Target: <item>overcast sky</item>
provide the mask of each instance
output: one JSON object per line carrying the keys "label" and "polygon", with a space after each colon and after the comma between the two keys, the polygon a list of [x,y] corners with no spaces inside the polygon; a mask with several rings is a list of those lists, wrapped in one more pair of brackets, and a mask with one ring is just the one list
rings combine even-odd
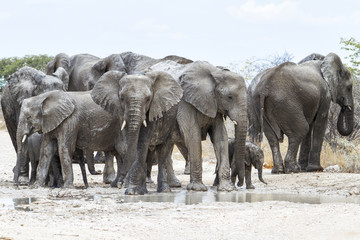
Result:
{"label": "overcast sky", "polygon": [[276,0],[272,1],[258,0],[150,0],[56,0],[1,0],[0,17],[0,58],[33,54],[42,54],[55,55],[61,51],[71,55],[82,53],[88,53],[101,57],[126,51],[131,51],[157,58],[172,54],[180,55],[195,60],[206,60],[216,65],[227,66],[231,63],[243,61],[252,57],[261,58],[276,54],[282,55],[285,51],[295,56],[294,62],[313,52],[317,52],[325,55],[330,52],[335,52],[342,56],[346,55],[340,46],[340,38],[354,37],[360,42],[360,0],[329,1],[301,0]]}

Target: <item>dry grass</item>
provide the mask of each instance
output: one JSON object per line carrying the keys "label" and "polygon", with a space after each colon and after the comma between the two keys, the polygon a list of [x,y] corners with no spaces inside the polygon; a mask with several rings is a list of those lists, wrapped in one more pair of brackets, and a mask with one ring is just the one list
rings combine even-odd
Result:
{"label": "dry grass", "polygon": [[[339,165],[341,172],[349,172],[360,173],[360,144],[354,144],[350,147],[346,147],[341,150],[334,152],[330,145],[326,142],[324,142],[323,145],[320,158],[321,164],[324,169],[330,166]],[[264,140],[261,144],[261,147],[264,152],[264,168],[272,169],[273,165],[272,153],[268,142],[265,137]],[[280,146],[280,150],[283,158],[285,158],[287,150],[288,145],[287,138],[285,138],[283,143]]]}

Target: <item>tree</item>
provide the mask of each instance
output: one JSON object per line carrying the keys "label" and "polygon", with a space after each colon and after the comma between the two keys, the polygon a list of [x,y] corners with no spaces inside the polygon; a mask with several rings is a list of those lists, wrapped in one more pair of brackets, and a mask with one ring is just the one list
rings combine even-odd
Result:
{"label": "tree", "polygon": [[265,58],[257,58],[253,57],[244,61],[245,62],[239,63],[230,63],[230,64],[229,68],[233,71],[239,74],[244,77],[245,80],[247,85],[249,85],[253,78],[259,73],[268,68],[271,68],[279,65],[285,62],[287,62],[291,61],[294,57],[293,55],[286,52],[285,52],[281,55],[277,54],[271,55]]}
{"label": "tree", "polygon": [[347,56],[344,58],[349,59],[352,65],[347,67],[349,68],[349,69],[355,76],[359,77],[360,75],[360,42],[356,41],[356,39],[352,37],[349,39],[341,38],[340,43],[344,45],[342,48],[343,49],[351,53]]}

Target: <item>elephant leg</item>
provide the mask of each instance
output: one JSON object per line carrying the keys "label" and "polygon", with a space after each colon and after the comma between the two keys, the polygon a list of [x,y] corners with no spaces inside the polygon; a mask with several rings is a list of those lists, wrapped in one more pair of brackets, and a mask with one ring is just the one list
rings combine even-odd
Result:
{"label": "elephant leg", "polygon": [[36,185],[43,187],[45,183],[45,181],[48,175],[50,164],[54,155],[55,155],[56,146],[56,142],[52,140],[47,136],[45,136],[41,145],[41,149],[39,162],[37,168],[36,181]]}
{"label": "elephant leg", "polygon": [[207,191],[207,187],[203,184],[202,179],[202,162],[201,129],[199,123],[196,118],[199,114],[195,108],[188,103],[182,102],[182,104],[179,104],[177,120],[182,137],[186,147],[188,151],[188,157],[190,164],[190,182],[187,186],[187,190],[202,191]]}
{"label": "elephant leg", "polygon": [[322,114],[318,113],[314,123],[312,138],[312,144],[310,152],[309,160],[308,165],[306,169],[306,171],[311,172],[316,171],[320,171],[324,170],[320,163],[320,155],[323,141],[326,129],[326,125],[328,116],[328,112],[324,113],[326,114]]}
{"label": "elephant leg", "polygon": [[174,145],[172,143],[172,146],[168,146],[168,151],[167,156],[165,159],[166,162],[165,163],[167,175],[167,181],[170,187],[181,187],[181,183],[179,179],[176,176],[174,171],[173,166],[172,154]]}
{"label": "elephant leg", "polygon": [[[176,178],[173,171],[172,164],[171,155],[173,147],[173,145],[169,142],[171,141],[165,141],[163,144],[157,147],[158,155],[158,174],[157,181],[158,185],[157,190],[159,192],[171,192],[169,179],[169,175],[171,174]],[[168,172],[170,171],[171,173]]]}
{"label": "elephant leg", "polygon": [[104,152],[105,158],[105,163],[103,171],[103,181],[105,184],[109,184],[113,181],[114,181],[116,175],[114,165],[114,156],[112,153],[108,152]]}
{"label": "elephant leg", "polygon": [[190,173],[190,163],[188,157],[188,150],[185,145],[184,142],[180,141],[176,143],[176,145],[182,155],[185,160],[185,166],[184,173],[185,175],[189,175]]}
{"label": "elephant leg", "polygon": [[284,168],[283,161],[280,150],[279,141],[276,135],[273,131],[271,127],[268,125],[266,121],[264,121],[264,130],[265,134],[270,146],[272,152],[273,160],[273,165],[272,172],[270,173],[275,174],[284,173]]}
{"label": "elephant leg", "polygon": [[230,176],[230,164],[229,160],[228,141],[228,137],[227,133],[222,117],[218,114],[215,121],[215,125],[210,132],[210,137],[214,147],[214,150],[219,168],[218,166],[217,172],[219,179],[219,184],[217,188],[220,191],[230,191],[234,190],[234,185],[231,181]]}
{"label": "elephant leg", "polygon": [[[92,176],[93,175],[100,175],[101,173],[101,171],[96,171],[95,169],[95,165],[93,151],[89,150],[84,150],[83,153],[83,157],[85,157],[85,161],[82,161],[87,163],[88,169]],[[81,155],[80,158],[82,157]]]}
{"label": "elephant leg", "polygon": [[246,189],[254,189],[256,188],[252,185],[251,174],[252,167],[251,164],[248,167],[246,164],[245,169],[245,175]]}
{"label": "elephant leg", "polygon": [[157,156],[156,151],[150,151],[149,149],[148,156],[146,162],[147,166],[146,175],[146,183],[150,183],[153,184],[154,182],[151,177],[152,167],[155,163],[156,165],[157,159],[156,161]]}
{"label": "elephant leg", "polygon": [[312,143],[312,133],[313,129],[311,125],[310,124],[310,129],[307,134],[305,138],[303,140],[301,144],[299,156],[298,163],[301,169],[301,171],[306,171],[306,167],[307,169],[309,159],[310,151]]}
{"label": "elephant leg", "polygon": [[64,187],[67,188],[73,188],[73,176],[72,161],[72,157],[75,150],[75,142],[71,142],[69,141],[65,143],[63,137],[65,136],[62,136],[60,140],[58,137],[58,148],[60,159],[61,166],[63,179],[64,179]]}
{"label": "elephant leg", "polygon": [[300,167],[296,161],[296,158],[301,140],[299,138],[295,138],[289,137],[288,140],[289,138],[288,150],[284,160],[285,166],[285,170],[284,168],[285,173],[296,173],[300,172]]}
{"label": "elephant leg", "polygon": [[141,128],[139,139],[141,139],[138,144],[137,151],[137,156],[130,169],[128,173],[129,175],[129,185],[124,194],[131,195],[142,195],[148,192],[146,186],[146,167],[147,167],[146,163],[148,152],[149,146],[154,128],[154,123],[145,128]]}
{"label": "elephant leg", "polygon": [[86,172],[85,165],[85,160],[86,159],[82,158],[79,160],[79,164],[83,180],[85,188],[88,188],[88,184]]}

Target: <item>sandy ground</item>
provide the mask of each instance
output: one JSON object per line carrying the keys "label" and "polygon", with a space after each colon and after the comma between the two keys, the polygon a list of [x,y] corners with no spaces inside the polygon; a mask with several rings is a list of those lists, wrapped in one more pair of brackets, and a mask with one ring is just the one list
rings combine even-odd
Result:
{"label": "sandy ground", "polygon": [[[0,239],[202,239],[360,239],[360,175],[341,173],[307,173],[284,175],[271,175],[269,170],[265,170],[264,177],[268,185],[258,182],[255,169],[252,177],[256,190],[248,190],[241,188],[229,193],[217,193],[215,189],[210,187],[213,182],[215,162],[212,157],[205,157],[203,167],[204,173],[203,182],[209,186],[208,192],[202,193],[186,192],[185,187],[189,181],[189,176],[183,174],[184,162],[178,152],[174,154],[174,170],[184,186],[180,189],[175,189],[169,194],[156,194],[154,185],[149,185],[150,194],[144,197],[124,196],[124,189],[114,189],[102,183],[102,176],[89,176],[90,188],[81,190],[82,182],[79,167],[74,165],[76,189],[30,189],[26,186],[22,186],[17,189],[12,184],[12,170],[16,157],[8,133],[0,129]],[[152,177],[156,181],[156,166]],[[101,169],[103,165],[96,165],[96,169]]]}

